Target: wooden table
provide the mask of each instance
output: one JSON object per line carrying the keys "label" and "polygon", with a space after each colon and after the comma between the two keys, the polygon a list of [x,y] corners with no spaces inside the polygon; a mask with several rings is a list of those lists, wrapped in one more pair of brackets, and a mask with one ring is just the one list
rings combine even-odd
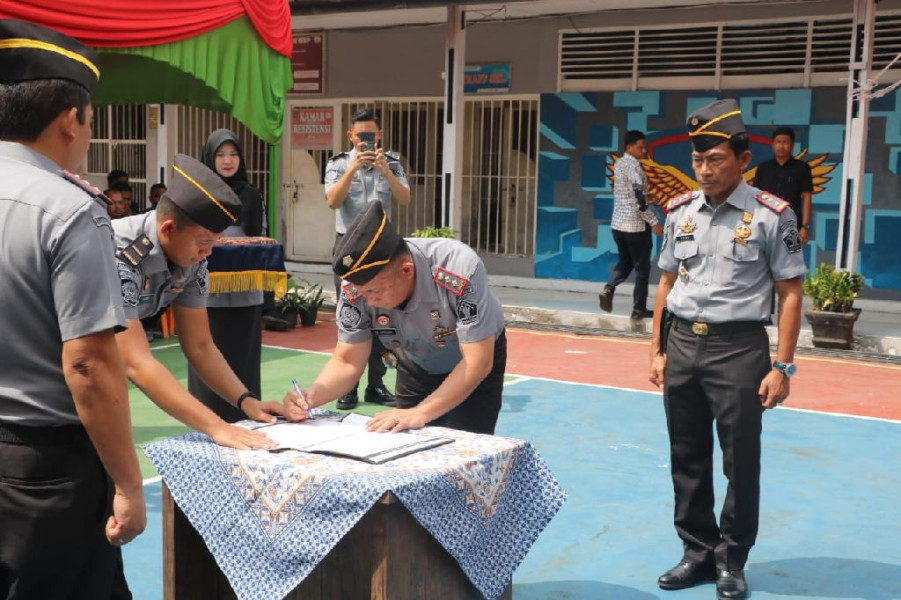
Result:
{"label": "wooden table", "polygon": [[[455,560],[410,514],[391,492],[387,492],[285,600],[417,600],[432,599],[451,600],[473,600],[485,598],[470,582]],[[163,482],[164,600],[209,600],[232,599],[236,597],[224,575],[220,571],[199,534],[194,529],[170,495],[167,486]],[[501,599],[512,600],[512,585],[508,585]]]}

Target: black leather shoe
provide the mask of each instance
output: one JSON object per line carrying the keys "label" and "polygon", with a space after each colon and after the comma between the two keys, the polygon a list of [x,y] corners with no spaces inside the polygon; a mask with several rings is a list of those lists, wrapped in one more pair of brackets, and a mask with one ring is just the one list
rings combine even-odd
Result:
{"label": "black leather shoe", "polygon": [[631,312],[631,320],[640,320],[650,318],[652,318],[654,314],[652,311],[645,309],[642,310],[636,309]]}
{"label": "black leather shoe", "polygon": [[599,294],[599,301],[600,307],[603,311],[608,312],[612,312],[612,302],[614,294],[615,289],[609,286],[605,286],[604,290]]}
{"label": "black leather shoe", "polygon": [[338,399],[337,404],[337,408],[341,410],[350,410],[357,407],[358,402],[358,393],[355,386],[353,389]]}
{"label": "black leather shoe", "polygon": [[392,407],[396,406],[396,399],[382,383],[374,386],[368,386],[365,391],[365,401],[369,403],[374,403]]}
{"label": "black leather shoe", "polygon": [[688,588],[693,586],[700,582],[707,581],[713,581],[718,576],[714,565],[707,563],[695,563],[683,561],[666,572],[658,578],[658,586],[663,589],[670,590],[676,590]]}
{"label": "black leather shoe", "polygon": [[740,600],[746,597],[747,586],[743,571],[739,570],[720,570],[717,574],[716,587],[718,600]]}

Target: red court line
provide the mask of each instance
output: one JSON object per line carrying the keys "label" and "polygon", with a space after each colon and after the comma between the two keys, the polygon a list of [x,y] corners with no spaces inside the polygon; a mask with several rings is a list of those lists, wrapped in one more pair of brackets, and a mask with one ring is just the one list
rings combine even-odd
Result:
{"label": "red court line", "polygon": [[[659,391],[647,381],[649,341],[644,339],[576,335],[554,332],[508,329],[508,373],[647,391]],[[792,381],[792,393],[784,406],[810,410],[896,420],[901,420],[901,366],[860,360],[797,355],[799,373]],[[336,327],[333,316],[329,315],[312,327],[302,327],[286,332],[264,332],[263,343],[297,349],[328,352],[334,349],[336,338]]]}

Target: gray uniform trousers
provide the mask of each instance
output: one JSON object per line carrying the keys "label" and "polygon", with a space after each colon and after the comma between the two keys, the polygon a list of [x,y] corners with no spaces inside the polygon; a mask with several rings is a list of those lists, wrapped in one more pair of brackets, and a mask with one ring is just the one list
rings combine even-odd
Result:
{"label": "gray uniform trousers", "polygon": [[[763,408],[758,393],[760,383],[770,369],[769,342],[763,325],[721,335],[698,336],[691,332],[690,327],[677,321],[670,332],[665,370],[664,403],[671,446],[671,467],[675,498],[674,523],[684,547],[684,560],[692,562],[716,562],[718,569],[742,569],[757,536],[759,515],[761,434]],[[714,512],[713,463],[713,425],[714,421],[723,455],[723,471],[729,483],[718,526]]]}

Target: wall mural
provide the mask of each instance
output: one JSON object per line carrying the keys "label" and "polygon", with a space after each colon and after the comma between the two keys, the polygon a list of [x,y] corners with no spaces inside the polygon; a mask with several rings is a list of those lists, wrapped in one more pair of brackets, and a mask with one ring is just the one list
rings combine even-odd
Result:
{"label": "wall mural", "polygon": [[[810,243],[803,249],[808,266],[834,261],[838,228],[846,90],[842,88],[755,90],[722,92],[664,91],[544,94],[541,99],[541,110],[535,276],[605,282],[618,257],[609,226],[613,208],[612,169],[622,150],[621,141],[629,129],[639,129],[647,134],[648,158],[643,164],[652,191],[665,201],[697,186],[690,163],[690,142],[684,125],[688,114],[721,96],[738,99],[751,141],[752,163],[745,177],[751,182],[758,163],[772,158],[771,133],[775,126],[791,126],[796,132],[795,156],[810,163],[814,176],[813,212]],[[859,268],[877,297],[901,298],[901,257],[897,250],[897,240],[901,238],[901,89],[871,103],[863,213],[861,221]],[[662,239],[656,238],[654,252],[656,256]],[[652,283],[660,275],[652,273]]]}

